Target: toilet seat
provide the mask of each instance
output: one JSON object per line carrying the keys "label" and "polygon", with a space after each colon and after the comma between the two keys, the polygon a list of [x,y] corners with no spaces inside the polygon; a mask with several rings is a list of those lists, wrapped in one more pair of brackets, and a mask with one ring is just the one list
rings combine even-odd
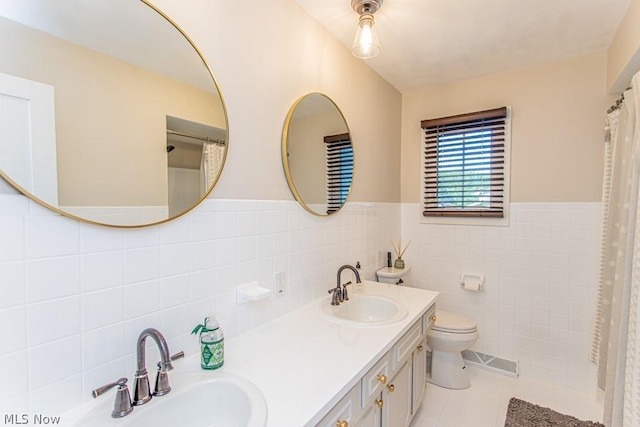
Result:
{"label": "toilet seat", "polygon": [[434,331],[456,334],[467,334],[477,332],[477,323],[471,319],[459,313],[441,309],[436,309],[436,319],[431,329]]}

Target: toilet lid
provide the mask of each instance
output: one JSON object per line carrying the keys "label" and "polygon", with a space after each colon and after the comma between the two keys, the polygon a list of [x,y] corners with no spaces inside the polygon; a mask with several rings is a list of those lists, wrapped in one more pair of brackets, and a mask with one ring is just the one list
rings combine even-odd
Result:
{"label": "toilet lid", "polygon": [[468,333],[477,331],[477,323],[463,314],[452,312],[447,310],[437,309],[436,312],[436,319],[432,328],[433,330],[454,333]]}

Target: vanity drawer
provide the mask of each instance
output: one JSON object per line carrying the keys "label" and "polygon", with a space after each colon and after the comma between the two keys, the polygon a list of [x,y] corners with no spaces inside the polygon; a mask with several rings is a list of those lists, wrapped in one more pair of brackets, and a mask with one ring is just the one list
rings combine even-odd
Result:
{"label": "vanity drawer", "polygon": [[350,425],[356,421],[360,416],[361,411],[360,404],[360,387],[356,385],[342,398],[320,422],[315,426],[320,427],[335,427],[342,422],[346,422]]}
{"label": "vanity drawer", "polygon": [[419,345],[422,340],[423,335],[422,333],[423,325],[422,318],[412,325],[408,332],[395,344],[391,351],[392,353],[392,371],[394,371],[400,366],[402,362],[410,357],[415,348]]}
{"label": "vanity drawer", "polygon": [[391,372],[390,365],[390,354],[388,351],[364,376],[362,379],[362,408],[365,408],[382,390],[385,385],[390,379]]}
{"label": "vanity drawer", "polygon": [[432,304],[427,311],[423,317],[423,334],[427,334],[427,333],[435,321],[436,311],[436,305]]}

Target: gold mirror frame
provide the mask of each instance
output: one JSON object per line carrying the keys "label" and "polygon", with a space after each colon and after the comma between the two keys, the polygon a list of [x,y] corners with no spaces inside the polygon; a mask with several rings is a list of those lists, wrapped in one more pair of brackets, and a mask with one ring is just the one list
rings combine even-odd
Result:
{"label": "gold mirror frame", "polygon": [[177,23],[172,20],[169,16],[159,9],[148,0],[138,0],[143,4],[159,15],[179,33],[188,43],[192,47],[204,66],[219,97],[220,105],[224,118],[225,148],[221,156],[219,169],[209,188],[202,194],[198,201],[180,213],[158,221],[146,223],[121,225],[102,222],[76,215],[66,211],[58,207],[50,205],[25,189],[9,176],[4,171],[0,169],[0,177],[25,196],[46,208],[61,215],[84,223],[114,228],[128,229],[129,228],[143,228],[162,224],[180,217],[189,212],[206,199],[215,187],[223,171],[228,153],[229,135],[229,127],[227,110],[223,95],[208,63],[200,50],[193,41],[182,29]]}
{"label": "gold mirror frame", "polygon": [[[311,206],[312,204],[302,196],[300,189],[300,182],[296,186],[294,175],[292,171],[289,146],[289,140],[292,134],[292,124],[295,120],[294,115],[304,108],[309,108],[310,105],[304,105],[305,101],[307,102],[314,97],[322,97],[322,99],[328,101],[327,106],[334,109],[344,125],[344,131],[337,130],[324,133],[325,138],[327,133],[345,133],[349,136],[350,146],[353,152],[353,143],[347,121],[342,112],[335,102],[325,94],[318,92],[313,92],[302,96],[296,100],[290,109],[285,119],[282,136],[281,147],[281,152],[283,167],[288,185],[292,194],[298,203],[308,212],[316,216],[324,217],[335,214],[343,208],[351,192],[353,184],[353,174],[355,167],[355,152],[353,155],[353,164],[351,168],[351,178],[346,196],[338,208],[329,213],[319,211]],[[324,169],[322,179],[326,181],[326,163]],[[307,117],[311,117],[313,112],[312,110]],[[315,109],[315,104],[311,109]],[[331,110],[326,110],[327,114]],[[326,182],[324,188],[326,191]]]}

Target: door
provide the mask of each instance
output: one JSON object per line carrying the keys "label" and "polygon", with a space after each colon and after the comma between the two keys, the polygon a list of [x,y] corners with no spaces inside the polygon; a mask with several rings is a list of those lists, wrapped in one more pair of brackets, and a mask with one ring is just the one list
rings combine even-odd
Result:
{"label": "door", "polygon": [[25,191],[54,207],[58,207],[58,192],[54,102],[54,90],[53,86],[5,74],[0,73],[0,168],[11,180]]}

